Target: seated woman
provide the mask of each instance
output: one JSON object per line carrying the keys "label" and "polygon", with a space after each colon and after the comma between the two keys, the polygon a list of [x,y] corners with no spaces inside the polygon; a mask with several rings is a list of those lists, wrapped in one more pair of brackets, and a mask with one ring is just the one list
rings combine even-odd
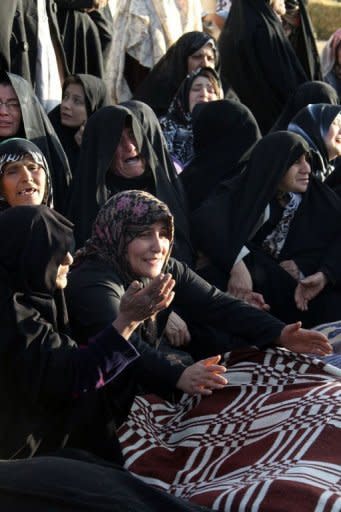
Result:
{"label": "seated woman", "polygon": [[15,138],[4,141],[0,145],[0,211],[12,206],[45,204],[51,207],[53,206],[53,198],[51,178],[48,166],[45,157],[38,147],[34,144],[26,139]]}
{"label": "seated woman", "polygon": [[88,117],[100,108],[111,103],[104,82],[95,76],[84,74],[75,74],[67,76],[63,84],[61,104],[54,108],[49,114],[49,118],[61,142],[69,162],[72,174],[76,171],[83,131]]}
{"label": "seated woman", "polygon": [[312,152],[313,162],[312,170],[313,174],[323,180],[334,171],[333,161],[341,155],[341,105],[317,104],[313,105],[309,105],[301,110],[291,121],[288,126],[288,130],[300,134],[308,143]]}
{"label": "seated woman", "polygon": [[[72,226],[69,221],[47,206],[17,206],[2,213],[0,217],[0,277],[2,321],[0,326],[1,352],[1,374],[0,398],[2,417],[0,428],[0,455],[2,459],[23,458],[55,451],[65,446],[89,451],[104,458],[120,462],[120,451],[115,435],[115,423],[122,413],[115,405],[119,404],[128,409],[130,404],[119,400],[126,397],[128,383],[132,389],[138,372],[133,365],[131,373],[128,366],[140,358],[137,350],[128,340],[142,322],[169,306],[173,298],[174,281],[168,274],[160,276],[144,289],[135,280],[121,296],[120,305],[113,320],[109,322],[91,339],[86,338],[87,346],[79,347],[74,339],[70,338],[63,291],[67,283],[67,272],[73,260],[70,252],[73,245]],[[150,349],[149,354],[143,354],[140,359],[149,372],[152,383],[166,381],[169,389],[176,388],[188,392],[208,394],[226,384],[226,380],[220,375],[226,369],[218,364],[219,356],[186,368],[181,365],[174,367],[159,354],[153,358],[154,350]],[[109,401],[105,391],[107,385],[112,391]],[[126,387],[119,388],[117,379],[122,379]],[[322,339],[322,351],[326,345]]]}
{"label": "seated woman", "polygon": [[166,140],[169,153],[180,167],[181,170],[193,155],[192,111],[196,104],[210,102],[223,98],[223,93],[219,77],[213,68],[199,68],[186,77],[180,86],[171,103],[166,115],[160,118],[160,124]]}
{"label": "seated woman", "polygon": [[211,194],[221,181],[234,177],[241,173],[246,165],[249,153],[256,142],[260,139],[261,135],[258,125],[253,115],[248,108],[239,102],[228,100],[219,100],[206,104],[198,105],[193,112],[193,137],[194,157],[185,168],[181,175],[181,180],[185,189],[191,211],[195,210]]}
{"label": "seated woman", "polygon": [[166,53],[153,68],[134,93],[134,99],[144,102],[151,106],[158,117],[165,115],[176,92],[187,75],[193,71],[201,67],[211,67],[217,70],[218,64],[218,56],[214,39],[206,33],[198,31],[192,31],[184,34],[168,49]]}
{"label": "seated woman", "polygon": [[68,191],[71,183],[71,174],[67,158],[60,142],[43,108],[34,93],[30,84],[21,77],[10,73],[1,72],[0,77],[0,99],[2,103],[0,111],[0,141],[14,137],[21,137],[29,140],[38,146],[46,158],[50,170],[54,195],[54,207],[59,211],[63,213],[66,211]]}
{"label": "seated woman", "polygon": [[[81,246],[91,234],[91,227],[98,211],[110,196],[122,190],[135,188],[148,191],[164,201],[169,207],[175,217],[175,239],[174,252],[178,258],[192,264],[193,252],[190,240],[189,227],[184,199],[175,180],[173,167],[168,166],[165,156],[165,150],[159,137],[154,150],[150,137],[157,138],[158,134],[155,126],[149,123],[150,119],[146,119],[142,124],[129,109],[123,106],[110,106],[101,109],[91,116],[85,128],[78,169],[74,181],[71,209],[71,217],[75,223],[75,235],[77,246]],[[144,128],[148,125],[156,133],[155,137]]]}
{"label": "seated woman", "polygon": [[[300,323],[286,326],[270,315],[235,299],[211,286],[177,259],[169,258],[173,240],[171,215],[166,205],[146,192],[130,190],[115,195],[101,208],[94,223],[91,237],[76,258],[74,268],[71,273],[67,293],[72,328],[79,339],[85,340],[99,331],[116,317],[124,292],[135,279],[144,287],[157,280],[166,272],[170,274],[175,282],[173,303],[187,321],[199,323],[202,329],[209,328],[220,330],[222,336],[218,339],[211,338],[205,347],[195,347],[197,339],[192,342],[193,352],[201,352],[206,357],[248,344],[260,347],[274,343],[299,352],[312,351],[323,354],[330,351],[323,336],[300,329]],[[143,340],[155,347],[159,346],[167,315],[160,314],[157,318],[150,318],[133,337],[137,342]],[[158,386],[162,386],[165,372],[160,370]],[[145,372],[145,377],[149,376],[152,369],[151,365]]]}
{"label": "seated woman", "polygon": [[276,122],[271,129],[271,132],[275,131],[286,130],[290,122],[299,111],[310,104],[325,103],[325,104],[338,105],[339,103],[339,99],[337,94],[333,87],[327,83],[320,81],[312,81],[301,84],[294,92],[288,100]]}
{"label": "seated woman", "polygon": [[[227,278],[235,258],[243,244],[247,244],[250,252],[244,259],[245,263],[243,281],[262,295],[271,308],[271,313],[286,322],[301,320],[306,327],[339,319],[340,284],[341,280],[339,260],[341,253],[340,225],[341,221],[341,201],[333,191],[314,176],[311,171],[309,146],[300,135],[289,132],[277,132],[266,136],[256,144],[244,174],[238,179],[222,185],[218,193],[196,212],[195,224],[201,227],[195,231],[202,250]],[[270,217],[249,243],[251,233],[266,205],[270,203]],[[210,236],[205,235],[208,224]]]}

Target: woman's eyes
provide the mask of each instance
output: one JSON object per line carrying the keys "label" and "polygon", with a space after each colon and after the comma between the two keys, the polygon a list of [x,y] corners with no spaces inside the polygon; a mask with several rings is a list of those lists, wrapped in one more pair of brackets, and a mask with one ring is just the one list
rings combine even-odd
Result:
{"label": "woman's eyes", "polygon": [[75,98],[66,94],[65,94],[62,99],[62,101],[67,101],[71,99],[74,104],[77,105],[83,105],[85,104],[83,100],[80,98]]}
{"label": "woman's eyes", "polygon": [[[21,172],[22,169],[17,167],[14,167],[4,171],[4,175],[6,176],[11,175],[15,175]],[[31,166],[27,166],[27,170],[31,172],[31,173],[38,172],[41,168],[40,166],[36,165],[29,165]]]}
{"label": "woman's eyes", "polygon": [[15,175],[17,173],[17,169],[15,168],[12,169],[6,170],[4,172],[5,177],[6,176],[11,175]]}

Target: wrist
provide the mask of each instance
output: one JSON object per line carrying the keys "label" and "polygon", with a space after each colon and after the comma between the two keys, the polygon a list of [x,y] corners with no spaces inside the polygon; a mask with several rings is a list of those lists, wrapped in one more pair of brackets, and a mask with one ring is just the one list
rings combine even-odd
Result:
{"label": "wrist", "polygon": [[129,339],[132,334],[136,329],[139,326],[140,322],[126,319],[121,315],[119,314],[115,320],[113,321],[112,325],[121,336],[127,340]]}

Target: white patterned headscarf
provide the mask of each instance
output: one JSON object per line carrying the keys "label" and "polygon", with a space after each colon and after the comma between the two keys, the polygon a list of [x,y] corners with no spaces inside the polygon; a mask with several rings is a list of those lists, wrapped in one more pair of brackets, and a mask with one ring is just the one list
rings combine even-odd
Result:
{"label": "white patterned headscarf", "polygon": [[[20,138],[11,138],[0,143],[0,182],[4,171],[5,165],[10,162],[14,162],[22,160],[29,154],[36,164],[44,169],[46,176],[46,187],[43,204],[50,206],[52,206],[52,187],[50,174],[47,162],[44,155],[41,151],[35,144],[28,140]],[[3,198],[0,198],[1,202],[5,202]]]}

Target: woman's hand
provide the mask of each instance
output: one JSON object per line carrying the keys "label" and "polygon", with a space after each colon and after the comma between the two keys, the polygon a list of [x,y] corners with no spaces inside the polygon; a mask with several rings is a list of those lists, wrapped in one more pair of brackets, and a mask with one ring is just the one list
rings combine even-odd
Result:
{"label": "woman's hand", "polygon": [[314,298],[323,290],[327,283],[327,278],[323,272],[318,272],[301,280],[296,287],[294,296],[296,304],[298,309],[302,311],[308,311],[308,302]]}
{"label": "woman's hand", "polygon": [[241,260],[233,266],[230,274],[230,278],[228,282],[227,291],[234,297],[238,299],[242,300],[255,307],[262,310],[268,311],[271,307],[266,303],[262,294],[253,291],[253,285],[251,275],[244,262]]}
{"label": "woman's hand", "polygon": [[233,266],[230,273],[230,276],[227,287],[227,291],[232,295],[237,298],[239,293],[247,291],[252,291],[253,286],[252,279],[250,273],[245,264],[243,260],[241,260]]}
{"label": "woman's hand", "polygon": [[299,281],[300,277],[300,271],[294,260],[284,260],[279,263],[279,265],[297,281]]}
{"label": "woman's hand", "polygon": [[191,394],[211,395],[213,390],[224,388],[228,382],[226,378],[221,375],[226,372],[226,367],[218,364],[222,356],[218,355],[197,362],[185,369],[177,382],[176,387],[186,393]]}
{"label": "woman's hand", "polygon": [[311,353],[322,356],[325,356],[332,353],[332,348],[328,341],[327,337],[323,334],[317,331],[302,329],[301,326],[301,322],[295,322],[297,323],[286,325],[283,329],[279,338],[276,344],[284,347],[291,351],[303,353]]}
{"label": "woman's hand", "polygon": [[165,329],[165,334],[170,344],[177,347],[190,343],[191,337],[186,322],[178,315],[173,311],[169,315]]}
{"label": "woman's hand", "polygon": [[170,274],[161,274],[155,278],[143,289],[141,284],[138,280],[132,282],[121,299],[119,313],[113,324],[120,334],[127,339],[138,326],[143,321],[155,315],[170,305],[174,297],[173,289],[175,285],[175,281]]}

